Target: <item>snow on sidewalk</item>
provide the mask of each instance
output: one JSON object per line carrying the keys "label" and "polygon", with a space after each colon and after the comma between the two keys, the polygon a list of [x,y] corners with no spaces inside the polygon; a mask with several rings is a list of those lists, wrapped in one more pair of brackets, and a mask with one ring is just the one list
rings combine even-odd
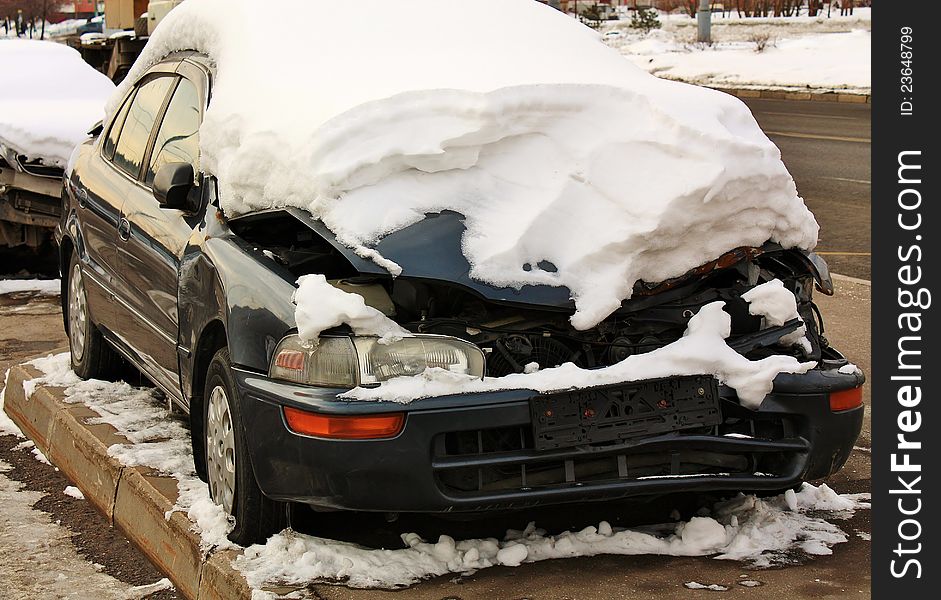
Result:
{"label": "snow on sidewalk", "polygon": [[[469,573],[494,565],[512,566],[549,559],[606,554],[631,555],[713,556],[718,559],[743,561],[754,566],[765,567],[792,561],[796,550],[807,555],[830,555],[832,546],[847,541],[848,535],[832,521],[848,519],[856,510],[869,508],[868,494],[840,495],[828,487],[805,484],[801,490],[768,499],[744,494],[699,510],[699,515],[687,521],[633,529],[614,528],[606,521],[579,530],[551,534],[531,523],[522,530],[509,530],[503,538],[456,540],[444,534],[435,541],[427,541],[412,533],[402,533],[402,549],[374,549],[286,530],[271,537],[266,544],[247,547],[234,563],[255,590],[272,585],[304,585],[320,581],[343,583],[351,587],[393,588],[407,586],[429,577],[453,573]],[[231,526],[220,508],[210,502],[207,486],[195,477],[188,432],[180,420],[170,415],[153,390],[132,387],[123,382],[81,381],[69,370],[69,354],[59,354],[31,362],[46,375],[29,383],[65,387],[66,402],[84,403],[102,416],[89,422],[111,424],[132,442],[112,446],[108,451],[129,466],[146,465],[176,477],[181,491],[179,509],[188,513],[206,548],[233,546],[225,537]],[[257,590],[255,597],[264,598],[270,595]]]}
{"label": "snow on sidewalk", "polygon": [[50,279],[46,280],[36,279],[0,279],[0,295],[28,292],[34,292],[40,295],[45,295],[52,296],[60,294],[61,282],[59,279]]}

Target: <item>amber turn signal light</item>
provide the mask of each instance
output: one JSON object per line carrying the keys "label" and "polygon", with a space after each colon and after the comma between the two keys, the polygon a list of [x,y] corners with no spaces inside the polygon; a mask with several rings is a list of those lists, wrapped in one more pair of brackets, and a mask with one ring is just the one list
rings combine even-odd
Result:
{"label": "amber turn signal light", "polygon": [[337,439],[380,439],[393,437],[400,433],[404,425],[405,413],[374,414],[358,416],[342,415],[328,415],[310,412],[290,407],[284,407],[284,414],[288,427],[295,433],[319,437]]}
{"label": "amber turn signal light", "polygon": [[856,408],[862,405],[863,401],[863,386],[830,393],[829,398],[831,411],[837,412]]}

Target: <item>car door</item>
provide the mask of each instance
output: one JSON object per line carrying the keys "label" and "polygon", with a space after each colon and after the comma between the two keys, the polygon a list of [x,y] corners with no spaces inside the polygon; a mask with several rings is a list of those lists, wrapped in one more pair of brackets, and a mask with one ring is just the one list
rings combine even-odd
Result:
{"label": "car door", "polygon": [[[80,215],[78,220],[83,247],[83,272],[93,285],[86,286],[90,305],[95,321],[108,337],[112,338],[117,325],[127,318],[127,311],[115,299],[118,273],[120,269],[116,243],[118,239],[117,230],[123,205],[127,196],[136,187],[135,180],[124,168],[115,164],[116,160],[123,161],[124,154],[114,156],[133,105],[136,120],[140,107],[160,107],[174,78],[175,64],[166,73],[167,66],[160,65],[133,87],[111,121],[106,124],[95,152],[81,169],[77,169],[70,184]],[[131,135],[129,127],[125,136],[129,139]]]}
{"label": "car door", "polygon": [[179,265],[202,208],[201,185],[195,185],[191,193],[192,201],[188,210],[161,208],[152,191],[154,177],[161,166],[171,163],[189,163],[198,174],[198,130],[202,119],[206,82],[201,80],[199,69],[187,64],[179,69],[181,76],[176,77],[167,101],[157,117],[147,150],[143,157],[138,189],[128,195],[122,207],[118,231],[119,293],[130,309],[130,319],[124,325],[123,337],[148,375],[176,399],[181,401],[177,344],[179,336],[178,301]]}

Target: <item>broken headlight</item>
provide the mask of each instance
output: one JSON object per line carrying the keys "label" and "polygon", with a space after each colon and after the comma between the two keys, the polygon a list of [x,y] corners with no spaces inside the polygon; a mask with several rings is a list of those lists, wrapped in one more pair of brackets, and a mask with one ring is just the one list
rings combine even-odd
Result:
{"label": "broken headlight", "polygon": [[407,337],[387,344],[381,343],[377,337],[361,336],[321,337],[317,345],[304,342],[298,335],[289,335],[282,339],[275,350],[268,372],[271,378],[311,385],[346,388],[375,385],[394,377],[416,375],[430,368],[440,368],[448,371],[483,378],[486,358],[477,346],[454,337],[424,334]]}

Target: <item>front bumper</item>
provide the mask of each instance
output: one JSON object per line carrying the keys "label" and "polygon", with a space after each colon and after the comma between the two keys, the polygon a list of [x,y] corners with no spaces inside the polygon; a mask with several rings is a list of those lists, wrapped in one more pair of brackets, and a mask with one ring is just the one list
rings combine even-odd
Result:
{"label": "front bumper", "polygon": [[[255,475],[262,492],[274,499],[306,503],[323,508],[391,512],[439,512],[513,509],[546,504],[603,500],[686,491],[773,491],[830,475],[844,465],[861,430],[864,406],[836,413],[830,410],[828,392],[859,387],[864,381],[862,374],[844,374],[834,367],[799,375],[779,374],[774,389],[756,412],[739,406],[732,390],[721,386],[723,424],[707,431],[676,432],[619,444],[538,452],[532,449],[529,399],[535,392],[516,390],[425,399],[408,404],[337,401],[337,390],[314,388],[271,380],[257,373],[235,369]],[[407,412],[406,424],[398,437],[382,440],[330,440],[302,436],[289,431],[284,423],[282,405],[336,415]]]}

